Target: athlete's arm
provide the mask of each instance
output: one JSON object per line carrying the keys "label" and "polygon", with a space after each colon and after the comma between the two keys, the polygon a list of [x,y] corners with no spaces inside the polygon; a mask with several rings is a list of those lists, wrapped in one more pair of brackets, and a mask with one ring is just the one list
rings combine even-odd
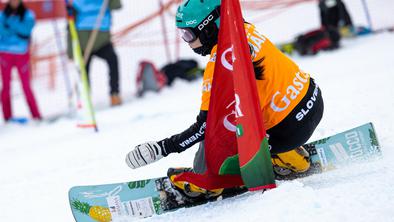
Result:
{"label": "athlete's arm", "polygon": [[189,128],[182,132],[178,134],[174,135],[159,142],[160,145],[163,144],[163,155],[166,156],[171,153],[178,152],[178,153],[182,152],[191,147],[197,143],[203,141],[205,136],[206,123],[207,119],[207,115],[208,111],[201,110],[199,114],[196,119],[196,122],[189,127]]}

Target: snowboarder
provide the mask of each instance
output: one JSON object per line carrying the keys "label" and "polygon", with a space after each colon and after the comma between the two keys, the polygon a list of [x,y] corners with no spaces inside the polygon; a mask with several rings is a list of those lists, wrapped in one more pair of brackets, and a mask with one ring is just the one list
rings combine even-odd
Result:
{"label": "snowboarder", "polygon": [[[277,174],[282,175],[296,174],[307,171],[310,167],[309,153],[301,146],[309,139],[322,117],[323,113],[323,102],[320,89],[313,79],[306,73],[300,70],[298,66],[273,45],[266,37],[258,33],[254,25],[245,22],[245,30],[247,34],[253,63],[261,108],[264,119],[264,125],[267,130],[274,169]],[[200,142],[200,146],[195,158],[193,168],[177,169],[170,169],[168,173],[175,186],[181,189],[186,189],[190,192],[218,195],[223,189],[212,190],[208,191],[187,181],[173,182],[178,173],[191,170],[196,173],[203,174],[206,169],[204,151],[204,136],[210,99],[210,92],[214,71],[220,22],[220,0],[205,1],[195,0],[184,0],[176,12],[176,25],[181,30],[183,40],[188,43],[194,52],[202,56],[210,55],[210,59],[206,66],[203,78],[202,100],[199,114],[195,123],[183,132],[164,139],[160,141],[148,142],[139,145],[126,155],[126,161],[128,166],[134,169],[155,162],[171,153],[182,152]]]}
{"label": "snowboarder", "polygon": [[13,117],[12,113],[10,92],[11,88],[11,80],[12,68],[16,66],[21,81],[23,90],[33,119],[40,121],[42,118],[33,92],[30,85],[30,80],[31,76],[30,69],[30,55],[29,48],[31,36],[31,33],[35,23],[35,16],[33,12],[25,7],[21,0],[10,0],[5,7],[4,11],[0,12],[0,64],[2,81],[1,100],[4,118],[6,122],[11,120]]}

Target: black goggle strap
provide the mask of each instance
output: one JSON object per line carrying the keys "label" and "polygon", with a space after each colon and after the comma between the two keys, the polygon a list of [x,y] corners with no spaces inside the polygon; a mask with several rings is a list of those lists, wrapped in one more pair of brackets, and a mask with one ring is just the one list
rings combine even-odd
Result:
{"label": "black goggle strap", "polygon": [[[188,33],[193,35],[193,39],[186,42],[191,42],[195,40],[199,37],[201,32],[204,28],[208,26],[217,20],[220,16],[220,6],[217,6],[214,10],[199,23],[196,27],[192,28],[181,28],[183,29],[187,32],[191,32],[192,33]],[[185,41],[187,40],[185,39],[184,39]]]}
{"label": "black goggle strap", "polygon": [[218,6],[206,17],[193,29],[195,29],[199,30],[201,32],[204,28],[217,20],[220,16],[220,6]]}

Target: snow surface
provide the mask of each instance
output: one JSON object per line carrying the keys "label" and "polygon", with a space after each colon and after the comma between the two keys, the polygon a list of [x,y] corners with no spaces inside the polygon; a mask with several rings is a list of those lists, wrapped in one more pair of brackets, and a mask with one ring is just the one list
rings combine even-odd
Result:
{"label": "snow surface", "polygon": [[[324,117],[311,139],[313,140],[328,136],[368,122],[374,123],[383,152],[383,159],[288,182],[278,182],[279,187],[264,193],[249,193],[242,196],[189,209],[184,209],[164,215],[147,219],[143,221],[302,221],[394,221],[394,136],[394,62],[394,33],[383,33],[344,41],[343,48],[337,51],[325,52],[313,57],[294,57],[295,61],[306,71],[310,72],[321,87],[325,105]],[[76,121],[65,117],[51,124],[47,123],[22,125],[0,123],[0,221],[31,222],[69,222],[74,220],[69,207],[67,192],[74,185],[100,184],[164,176],[168,167],[181,166],[191,166],[196,146],[181,154],[173,154],[159,162],[137,170],[130,170],[124,162],[125,154],[134,146],[142,142],[161,139],[180,132],[189,126],[194,120],[199,108],[201,81],[191,83],[177,81],[173,87],[165,89],[159,94],[149,93],[142,99],[134,99],[120,107],[97,111],[100,133],[75,128]],[[280,42],[281,30],[269,25],[277,22],[277,26],[294,28],[295,23],[279,16],[278,20],[272,19],[264,27],[263,23],[258,25],[261,29],[269,31],[268,35],[275,43],[277,35]],[[312,9],[310,4],[297,6],[295,10]],[[314,21],[316,14],[303,14]],[[16,109],[26,105],[17,103]],[[303,31],[306,27],[301,25],[299,31]],[[393,5],[392,0],[387,0],[386,3]],[[191,52],[184,51],[189,57]],[[387,11],[382,5],[382,12]]]}

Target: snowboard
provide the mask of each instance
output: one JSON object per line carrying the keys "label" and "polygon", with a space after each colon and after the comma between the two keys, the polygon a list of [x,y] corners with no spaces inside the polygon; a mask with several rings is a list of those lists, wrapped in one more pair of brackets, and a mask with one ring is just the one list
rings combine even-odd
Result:
{"label": "snowboard", "polygon": [[[117,222],[136,221],[142,218],[158,215],[186,207],[190,207],[203,204],[209,201],[215,201],[241,194],[248,191],[246,188],[225,189],[221,196],[208,199],[203,198],[194,198],[190,197],[181,191],[173,187],[168,177],[157,178],[112,184],[88,186],[77,186],[70,189],[69,194],[69,200],[73,215],[76,222]],[[335,135],[304,145],[310,154],[311,158],[312,170],[298,176],[307,176],[314,173],[335,169],[347,164],[374,159],[381,157],[381,153],[377,138],[372,123],[368,123],[363,125]]]}

